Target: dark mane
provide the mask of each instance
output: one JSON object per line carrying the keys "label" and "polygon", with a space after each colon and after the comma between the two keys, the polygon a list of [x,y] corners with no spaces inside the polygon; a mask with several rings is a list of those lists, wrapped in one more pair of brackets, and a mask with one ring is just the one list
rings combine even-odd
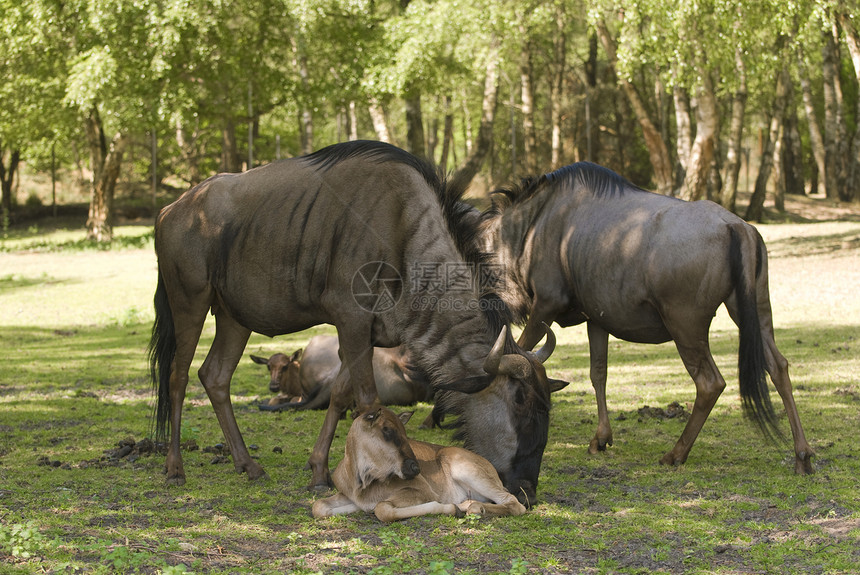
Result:
{"label": "dark mane", "polygon": [[522,203],[533,197],[540,191],[549,186],[558,186],[568,183],[574,186],[579,185],[591,191],[594,195],[608,197],[630,191],[643,191],[628,180],[610,169],[590,162],[577,162],[540,176],[534,176],[522,178],[520,185],[494,191],[493,205],[486,215],[497,215],[509,206]]}
{"label": "dark mane", "polygon": [[348,142],[331,145],[305,156],[306,160],[322,170],[326,170],[339,163],[351,158],[361,156],[379,163],[390,161],[407,165],[419,172],[434,189],[438,189],[441,179],[438,172],[434,166],[428,162],[392,145],[380,141],[364,140],[357,140]]}

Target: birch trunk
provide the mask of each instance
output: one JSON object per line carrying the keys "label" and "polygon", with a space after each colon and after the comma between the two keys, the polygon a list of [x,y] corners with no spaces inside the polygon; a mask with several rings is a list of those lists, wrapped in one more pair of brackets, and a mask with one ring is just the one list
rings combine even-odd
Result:
{"label": "birch trunk", "polygon": [[805,58],[800,47],[798,49],[798,70],[803,103],[810,137],[810,143],[818,175],[816,189],[810,189],[810,193],[824,191],[824,184],[826,176],[826,156],[824,140],[815,108],[812,90]]}
{"label": "birch trunk", "polygon": [[721,196],[721,206],[734,213],[736,208],[736,201],[741,163],[743,130],[747,95],[746,69],[741,50],[737,49],[735,54],[736,66],[736,71],[738,75],[738,86],[733,97],[731,119],[725,170],[725,176]]}
{"label": "birch trunk", "polygon": [[715,137],[719,124],[716,100],[710,75],[702,66],[699,71],[701,83],[697,90],[697,123],[696,136],[691,150],[681,195],[685,199],[694,201],[704,198],[706,194],[715,146]]}
{"label": "birch trunk", "polygon": [[491,44],[487,61],[487,65],[482,102],[482,112],[480,125],[476,142],[471,153],[466,160],[463,166],[455,173],[454,177],[465,184],[471,181],[478,172],[492,145],[493,127],[498,93],[499,65],[500,51],[499,42],[494,39]]}

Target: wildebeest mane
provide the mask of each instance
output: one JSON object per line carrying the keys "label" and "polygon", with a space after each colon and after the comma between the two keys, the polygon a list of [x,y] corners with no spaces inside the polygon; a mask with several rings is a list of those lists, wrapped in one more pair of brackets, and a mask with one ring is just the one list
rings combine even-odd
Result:
{"label": "wildebeest mane", "polygon": [[566,166],[540,176],[531,176],[523,178],[518,186],[498,189],[493,192],[493,207],[485,214],[489,216],[498,215],[508,206],[522,203],[534,197],[540,191],[550,186],[556,187],[566,184],[570,184],[588,189],[595,196],[610,197],[630,191],[643,191],[643,190],[612,170],[594,163],[582,161]]}

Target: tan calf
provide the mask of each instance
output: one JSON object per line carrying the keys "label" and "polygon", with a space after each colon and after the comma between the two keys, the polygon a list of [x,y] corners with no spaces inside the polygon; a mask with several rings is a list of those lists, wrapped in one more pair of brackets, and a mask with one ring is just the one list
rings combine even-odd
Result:
{"label": "tan calf", "polygon": [[382,521],[387,522],[429,514],[461,515],[465,513],[491,516],[520,515],[526,512],[525,507],[505,489],[496,471],[486,459],[463,448],[442,446],[409,439],[403,426],[413,413],[407,412],[398,416],[385,407],[359,415],[353,422],[347,436],[345,456],[331,476],[339,494],[315,501],[312,510],[314,517],[319,518],[359,511],[372,512]]}

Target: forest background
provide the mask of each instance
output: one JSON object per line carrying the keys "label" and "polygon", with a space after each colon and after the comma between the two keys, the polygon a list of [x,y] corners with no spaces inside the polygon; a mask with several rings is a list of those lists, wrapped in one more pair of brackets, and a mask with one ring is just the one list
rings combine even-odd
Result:
{"label": "forest background", "polygon": [[760,222],[766,194],[772,194],[776,210],[783,210],[784,194],[820,194],[837,201],[855,201],[860,171],[860,39],[856,0],[472,0],[31,0],[0,0],[0,175],[4,229],[36,208],[82,201],[88,205],[87,234],[92,241],[109,242],[120,196],[125,215],[149,216],[177,194],[218,171],[236,172],[280,158],[303,154],[335,142],[360,138],[388,141],[475,180],[474,190],[485,191],[583,159],[613,168],[641,186],[688,199],[710,198],[735,211],[739,179],[752,195],[741,216]]}

